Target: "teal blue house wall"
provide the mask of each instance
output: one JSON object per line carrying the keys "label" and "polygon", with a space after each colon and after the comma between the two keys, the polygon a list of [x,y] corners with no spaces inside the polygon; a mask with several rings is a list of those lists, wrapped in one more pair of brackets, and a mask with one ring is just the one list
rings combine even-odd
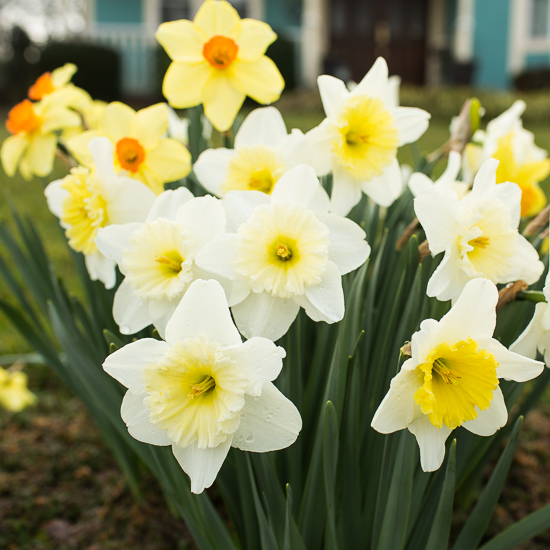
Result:
{"label": "teal blue house wall", "polygon": [[114,22],[123,23],[140,23],[144,22],[143,5],[142,0],[95,0],[95,20],[99,23],[110,23]]}

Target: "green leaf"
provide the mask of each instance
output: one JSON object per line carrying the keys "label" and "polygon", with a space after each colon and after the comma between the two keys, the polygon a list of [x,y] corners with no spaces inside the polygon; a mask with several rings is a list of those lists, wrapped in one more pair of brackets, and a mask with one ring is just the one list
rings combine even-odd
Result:
{"label": "green leaf", "polygon": [[325,547],[329,550],[338,550],[338,545],[336,535],[335,500],[335,490],[336,474],[338,459],[338,420],[336,410],[332,402],[328,401],[325,406],[323,424],[323,466],[325,493],[327,508],[327,520],[325,526],[326,537],[325,540]]}
{"label": "green leaf", "polygon": [[456,439],[453,441],[448,453],[446,472],[437,511],[433,519],[433,524],[425,550],[438,550],[447,548],[448,544],[451,525],[453,506],[455,484],[456,464]]}
{"label": "green leaf", "polygon": [[499,498],[516,448],[523,419],[520,417],[516,422],[508,443],[504,451],[500,457],[488,483],[479,498],[476,505],[470,514],[452,550],[470,550],[477,547],[483,536]]}

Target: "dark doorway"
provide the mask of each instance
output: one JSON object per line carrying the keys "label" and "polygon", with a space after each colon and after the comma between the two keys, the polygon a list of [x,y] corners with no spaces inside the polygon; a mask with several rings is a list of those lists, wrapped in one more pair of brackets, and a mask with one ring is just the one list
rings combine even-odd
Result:
{"label": "dark doorway", "polygon": [[341,78],[351,78],[356,81],[360,81],[378,56],[383,56],[388,62],[390,74],[398,74],[405,82],[423,84],[425,76],[425,56],[427,25],[427,8],[428,0],[329,0],[330,53],[327,59],[326,70]]}

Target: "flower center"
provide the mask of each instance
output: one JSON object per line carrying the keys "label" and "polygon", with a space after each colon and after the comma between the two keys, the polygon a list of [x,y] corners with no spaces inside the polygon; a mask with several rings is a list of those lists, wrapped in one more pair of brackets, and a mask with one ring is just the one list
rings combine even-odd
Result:
{"label": "flower center", "polygon": [[9,111],[6,126],[7,130],[12,134],[18,134],[24,132],[31,133],[39,129],[42,123],[41,119],[35,112],[32,102],[26,99],[15,106]]}
{"label": "flower center", "polygon": [[214,378],[208,375],[202,381],[201,383],[189,385],[191,390],[187,395],[187,399],[193,399],[199,396],[212,389],[215,388],[216,384]]}
{"label": "flower center", "polygon": [[239,48],[233,39],[224,36],[216,35],[211,38],[203,47],[203,55],[210,64],[213,67],[217,69],[227,69],[235,59]]}
{"label": "flower center", "polygon": [[276,153],[273,149],[263,145],[257,145],[248,147],[241,147],[236,151],[236,155],[229,160],[227,172],[227,176],[223,184],[223,188],[224,194],[231,190],[251,190],[263,192],[267,194],[271,193],[274,186],[284,172],[286,167],[277,157]]}
{"label": "flower center", "polygon": [[172,272],[175,274],[181,273],[183,259],[178,251],[172,251],[164,254],[158,255],[155,257],[155,261],[164,266],[166,266],[168,273]]}
{"label": "flower center", "polygon": [[394,124],[393,116],[380,99],[366,96],[357,96],[350,99],[339,115],[337,124],[336,133],[332,141],[332,150],[339,164],[355,179],[362,181],[367,181],[383,173],[384,169],[392,162],[396,155],[398,143],[398,131]]}
{"label": "flower center", "polygon": [[35,82],[30,88],[28,93],[28,97],[33,100],[41,100],[45,96],[49,94],[55,90],[51,77],[51,72],[46,72],[38,78]]}
{"label": "flower center", "polygon": [[276,250],[276,254],[281,260],[282,261],[287,261],[291,259],[292,257],[292,253],[291,251],[286,244],[282,243],[277,243]]}
{"label": "flower center", "polygon": [[478,343],[470,339],[451,345],[440,342],[417,368],[423,384],[414,394],[414,400],[420,407],[423,414],[427,414],[434,427],[441,428],[443,424],[452,429],[467,421],[477,418],[478,412],[488,409],[493,399],[493,391],[499,386],[496,371],[498,363],[493,355],[484,349],[478,349]]}
{"label": "flower center", "polygon": [[64,178],[62,187],[68,191],[68,196],[63,200],[61,220],[62,224],[67,227],[66,234],[70,246],[75,250],[84,254],[91,254],[97,251],[95,240],[99,228],[107,225],[106,201],[96,190],[95,180],[90,175],[87,169],[79,168],[72,170],[70,174]]}
{"label": "flower center", "polygon": [[137,140],[133,138],[123,138],[117,142],[116,147],[117,158],[122,168],[134,173],[138,171],[140,166],[145,159],[145,150]]}

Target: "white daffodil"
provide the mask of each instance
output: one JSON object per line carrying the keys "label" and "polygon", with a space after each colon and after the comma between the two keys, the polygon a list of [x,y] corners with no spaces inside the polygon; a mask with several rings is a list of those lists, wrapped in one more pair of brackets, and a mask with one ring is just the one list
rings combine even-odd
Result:
{"label": "white daffodil", "polygon": [[203,152],[199,157],[193,168],[196,176],[205,189],[218,196],[222,197],[232,190],[254,190],[269,194],[283,173],[296,164],[290,158],[297,144],[305,138],[299,130],[294,130],[291,134],[287,134],[286,126],[279,111],[274,106],[254,110],[244,120],[235,137],[235,146],[233,150],[225,148],[209,149]]}
{"label": "white daffodil", "polygon": [[433,181],[425,174],[418,172],[413,173],[408,180],[408,186],[415,198],[424,192],[439,186],[453,190],[461,200],[467,194],[469,187],[469,183],[457,180],[461,167],[461,155],[455,151],[450,151],[449,154],[447,167],[441,176],[437,180]]}
{"label": "white daffodil", "polygon": [[275,186],[270,196],[256,191],[231,191],[224,199],[228,221],[228,233],[211,241],[197,254],[196,264],[223,280],[241,284],[244,292],[240,302],[235,301],[232,310],[238,328],[245,337],[262,336],[275,340],[284,335],[302,306],[312,320],[333,323],[341,320],[344,314],[344,299],[341,276],[357,268],[365,262],[370,252],[364,231],[351,220],[329,213],[329,199],[310,166],[298,166],[282,176]]}
{"label": "white daffodil", "polygon": [[254,338],[243,343],[231,318],[223,290],[217,282],[197,280],[191,285],[166,327],[166,341],[143,339],[127,345],[108,357],[103,366],[104,370],[128,388],[121,407],[121,414],[131,435],[140,441],[154,445],[171,445],[174,455],[191,480],[191,491],[198,494],[213,483],[231,446],[247,451],[264,452],[285,448],[296,440],[302,424],[298,409],[271,383],[280,372],[285,351],[265,338]]}
{"label": "white daffodil", "polygon": [[107,288],[112,288],[116,283],[115,262],[102,254],[94,243],[99,228],[114,224],[121,224],[141,221],[145,219],[156,197],[154,193],[144,184],[131,178],[116,175],[113,166],[113,147],[108,138],[98,138],[91,139],[88,146],[93,159],[93,170],[82,167],[74,168],[65,178],[51,182],[45,189],[45,193],[48,205],[53,214],[58,217],[72,248],[85,255],[86,266],[92,280],[101,280]]}
{"label": "white daffodil", "polygon": [[510,350],[514,352],[534,359],[537,355],[537,351],[543,355],[546,365],[550,367],[550,310],[548,306],[550,299],[550,272],[547,276],[543,292],[547,302],[537,303],[533,317],[529,324],[524,331],[514,343],[510,346]]}
{"label": "white daffodil", "polygon": [[533,133],[523,128],[521,117],[526,107],[525,102],[517,100],[509,109],[488,123],[486,131],[477,131],[474,136],[473,142],[467,145],[464,154],[463,164],[464,178],[470,181],[483,162],[489,158],[495,158],[500,161],[496,175],[497,183],[512,181],[518,184],[522,190],[521,211],[521,216],[533,216],[542,210],[546,204],[546,196],[538,184],[550,174],[550,162],[546,151],[535,145]]}
{"label": "white daffodil", "polygon": [[125,278],[116,292],[113,307],[113,315],[123,334],[133,334],[152,323],[163,336],[167,323],[184,294],[194,280],[210,278],[208,274],[198,268],[194,262],[195,255],[207,242],[225,231],[225,212],[219,200],[209,196],[195,198],[185,187],[172,191],[166,191],[159,195],[144,222],[110,226],[99,230],[96,240],[97,248],[108,258],[116,262]]}
{"label": "white daffodil", "polygon": [[499,162],[489,158],[480,169],[475,178],[472,191],[462,200],[452,191],[441,186],[434,187],[431,192],[419,195],[414,202],[415,212],[424,230],[432,256],[444,252],[444,257],[428,283],[427,294],[441,300],[456,299],[467,282],[473,278],[484,277],[495,283],[505,283],[521,279],[532,285],[538,280],[544,268],[534,247],[519,233],[521,190],[516,184],[509,182],[497,185],[495,174]]}
{"label": "white daffodil", "polygon": [[492,336],[495,327],[498,292],[494,284],[485,279],[476,279],[469,282],[453,307],[439,322],[432,319],[422,321],[419,331],[413,334],[411,344],[412,356],[403,365],[400,372],[393,378],[388,392],[373,417],[372,427],[382,433],[390,433],[406,428],[415,435],[420,449],[421,466],[424,471],[435,471],[442,463],[445,452],[445,442],[452,430],[460,426],[478,435],[489,436],[507,423],[507,411],[502,392],[499,386],[499,378],[521,382],[534,378],[542,372],[543,364],[509,351]]}
{"label": "white daffodil", "polygon": [[396,158],[398,146],[418,140],[428,127],[429,113],[420,109],[396,106],[388,81],[388,69],[384,58],[378,58],[363,80],[350,92],[341,80],[327,75],[319,76],[318,83],[321,97],[327,118],[317,127],[306,134],[308,153],[304,153],[304,162],[314,167],[319,176],[333,171],[333,187],[331,199],[331,211],[345,216],[360,200],[362,191],[381,206],[388,206],[402,193],[403,187],[399,165]]}

